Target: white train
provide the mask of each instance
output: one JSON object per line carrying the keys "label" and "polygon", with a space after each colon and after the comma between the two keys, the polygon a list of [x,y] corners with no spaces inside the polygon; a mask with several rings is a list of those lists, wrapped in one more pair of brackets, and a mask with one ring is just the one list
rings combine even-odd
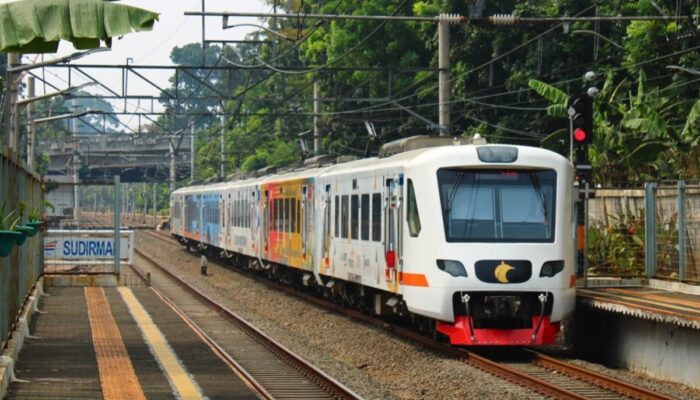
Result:
{"label": "white train", "polygon": [[284,282],[312,288],[349,305],[381,315],[398,315],[426,330],[445,335],[454,345],[537,345],[553,343],[563,321],[572,314],[575,302],[573,203],[573,167],[564,157],[544,149],[504,145],[446,145],[438,138],[405,139],[386,148],[393,149],[418,148],[383,157],[364,159],[233,181],[178,189],[171,196],[171,235],[186,246],[230,258],[248,268],[263,270]]}

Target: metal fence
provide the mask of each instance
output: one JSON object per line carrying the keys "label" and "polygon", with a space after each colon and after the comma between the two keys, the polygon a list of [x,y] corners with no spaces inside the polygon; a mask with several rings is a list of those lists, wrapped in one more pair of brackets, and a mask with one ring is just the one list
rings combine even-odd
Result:
{"label": "metal fence", "polygon": [[628,189],[597,189],[595,199],[589,200],[588,215],[589,219],[588,242],[588,276],[651,277],[700,283],[700,185],[679,181],[671,183],[647,183],[644,188]]}
{"label": "metal fence", "polygon": [[[20,245],[16,239],[6,256],[0,258],[0,340],[7,340],[9,331],[13,326],[23,303],[40,275],[43,267],[41,233],[30,237],[26,234],[24,241]],[[0,149],[0,207],[3,211],[1,217],[9,225],[19,217],[18,225],[28,222],[29,213],[43,210],[44,202],[41,178],[28,170],[25,166],[14,161],[8,154],[7,149]],[[2,229],[7,230],[11,226],[6,226]]]}
{"label": "metal fence", "polygon": [[99,184],[75,183],[74,176],[48,176],[46,198],[52,204],[48,231],[44,240],[44,257],[45,261],[44,272],[54,277],[62,275],[120,274],[121,263],[131,264],[133,256],[133,244],[132,231],[121,229],[121,186],[116,178],[114,184]]}

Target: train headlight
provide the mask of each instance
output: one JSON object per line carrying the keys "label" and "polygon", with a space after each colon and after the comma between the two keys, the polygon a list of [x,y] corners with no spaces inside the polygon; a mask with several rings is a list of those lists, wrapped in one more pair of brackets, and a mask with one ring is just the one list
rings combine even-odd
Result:
{"label": "train headlight", "polygon": [[548,261],[544,263],[541,269],[540,277],[553,277],[564,269],[564,260],[558,260],[556,261]]}
{"label": "train headlight", "polygon": [[457,277],[464,276],[462,277],[467,277],[467,273],[465,268],[461,262],[454,260],[437,260],[437,265],[439,269],[450,274],[451,275]]}

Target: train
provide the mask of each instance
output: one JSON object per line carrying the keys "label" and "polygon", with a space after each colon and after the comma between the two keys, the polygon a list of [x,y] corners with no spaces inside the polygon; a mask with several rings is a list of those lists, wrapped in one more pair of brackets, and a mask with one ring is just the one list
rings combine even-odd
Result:
{"label": "train", "polygon": [[467,144],[449,137],[413,137],[386,144],[377,157],[330,163],[316,163],[289,170],[179,188],[171,194],[171,236],[189,249],[221,257],[249,269],[258,270],[283,283],[315,291],[338,302],[386,318],[399,319],[456,346],[535,346],[553,344],[572,315],[575,307],[574,225],[573,166],[566,158],[545,149],[502,144]]}

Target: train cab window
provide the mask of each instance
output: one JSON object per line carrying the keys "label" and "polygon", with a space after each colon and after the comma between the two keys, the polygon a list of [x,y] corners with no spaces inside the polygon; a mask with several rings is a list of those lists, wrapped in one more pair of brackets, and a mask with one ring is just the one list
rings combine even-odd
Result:
{"label": "train cab window", "polygon": [[472,170],[442,169],[437,172],[446,238],[450,242],[552,242],[554,238],[554,229],[556,190],[556,172],[552,170]]}
{"label": "train cab window", "polygon": [[351,195],[351,227],[350,225],[351,232],[351,239],[359,239],[359,199],[358,195]]}
{"label": "train cab window", "polygon": [[348,238],[348,221],[349,217],[348,213],[349,203],[348,195],[342,195],[341,198],[341,213],[340,217],[341,221],[341,238]]}
{"label": "train cab window", "polygon": [[411,179],[408,179],[408,186],[407,190],[408,194],[407,207],[407,211],[406,215],[409,229],[409,232],[412,237],[416,237],[419,235],[421,228],[421,224],[416,200],[414,187]]}
{"label": "train cab window", "polygon": [[377,242],[381,241],[381,220],[382,210],[381,193],[373,193],[372,196],[372,210],[371,208],[372,215],[372,219],[371,223],[372,227],[372,240]]}
{"label": "train cab window", "polygon": [[360,218],[361,222],[360,235],[361,240],[369,240],[370,236],[370,217],[369,213],[370,207],[370,198],[369,194],[361,194],[360,205]]}
{"label": "train cab window", "polygon": [[335,208],[335,216],[334,223],[335,221],[334,228],[334,237],[340,237],[339,232],[339,215],[340,211],[339,200],[339,196],[336,195],[334,204]]}

